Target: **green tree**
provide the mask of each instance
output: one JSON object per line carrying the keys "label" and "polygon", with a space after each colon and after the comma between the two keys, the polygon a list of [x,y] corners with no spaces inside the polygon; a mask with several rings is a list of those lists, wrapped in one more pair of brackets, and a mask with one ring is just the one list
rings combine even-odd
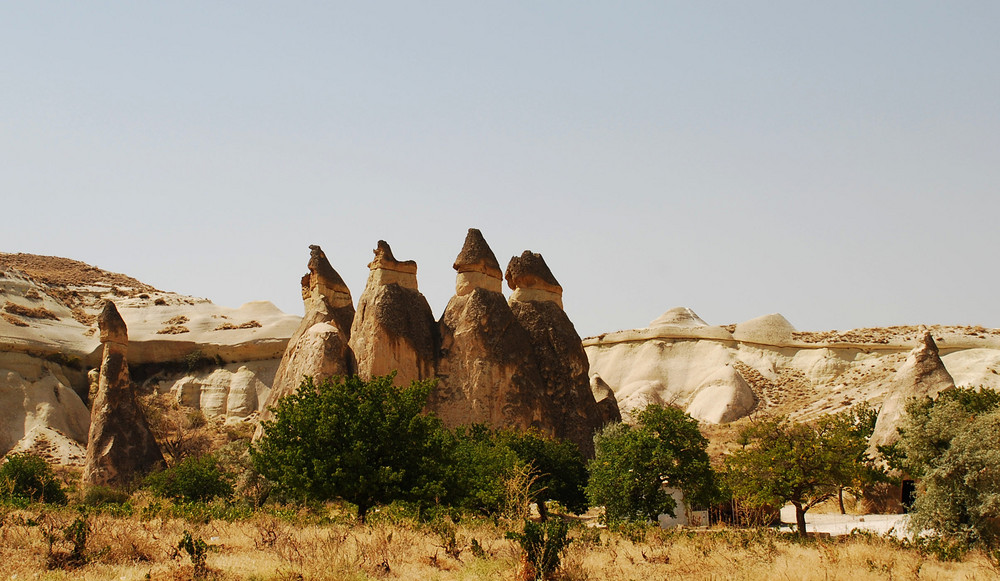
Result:
{"label": "green tree", "polygon": [[445,481],[447,457],[451,452],[453,439],[435,416],[420,414],[433,383],[417,380],[406,387],[395,387],[392,374],[366,381],[356,376],[323,380],[318,383],[307,377],[296,393],[283,398],[273,409],[273,419],[263,423],[263,436],[250,451],[257,470],[293,496],[323,500],[339,498],[357,504],[359,520],[364,521],[369,510],[376,504],[402,500],[426,503],[441,501],[448,494]]}
{"label": "green tree", "polygon": [[1000,441],[996,438],[1000,430],[1000,394],[991,390],[954,388],[941,392],[936,399],[927,398],[911,401],[907,406],[896,447],[904,470],[919,480],[918,493],[912,511],[910,525],[915,530],[932,529],[947,540],[965,545],[997,546],[1000,542]]}
{"label": "green tree", "polygon": [[717,496],[717,489],[707,453],[707,439],[701,434],[696,420],[677,408],[651,405],[636,414],[638,425],[614,424],[606,427],[595,436],[595,457],[589,464],[590,476],[586,491],[591,504],[605,506],[604,518],[608,522],[655,519],[661,514],[675,515],[676,502],[667,491],[666,487],[680,489],[689,504],[708,504]]}
{"label": "green tree", "polygon": [[579,513],[587,509],[587,501],[584,490],[587,480],[586,463],[575,444],[545,436],[536,430],[494,429],[482,424],[458,427],[455,431],[457,443],[452,464],[457,475],[453,482],[460,483],[458,503],[465,507],[493,514],[504,508],[507,492],[503,483],[520,469],[526,467],[531,478],[530,495],[537,502],[542,516],[546,516],[546,501],[557,501],[571,511]]}
{"label": "green tree", "polygon": [[792,423],[783,418],[772,419],[749,426],[741,432],[740,441],[743,447],[727,457],[724,464],[725,481],[731,493],[752,506],[780,506],[789,501],[795,508],[797,528],[800,535],[806,535],[805,513],[813,506],[836,495],[841,489],[867,477],[862,459],[867,447],[867,426],[857,426],[848,416],[825,416],[813,424]]}
{"label": "green tree", "polygon": [[842,493],[846,490],[858,496],[872,484],[889,480],[887,474],[875,460],[868,455],[869,442],[874,430],[879,412],[865,401],[851,408],[834,415],[832,419],[834,432],[831,437],[834,441],[839,441],[845,454],[853,455],[853,462],[845,463],[836,479],[838,503],[841,514],[846,514]]}
{"label": "green tree", "polygon": [[222,469],[216,457],[211,454],[199,457],[187,457],[175,466],[148,475],[145,480],[146,485],[159,495],[191,502],[210,500],[217,497],[228,498],[232,496],[234,491],[229,475]]}
{"label": "green tree", "polygon": [[0,466],[0,499],[23,499],[34,502],[65,504],[67,500],[65,491],[48,463],[40,456],[28,452],[7,454]]}

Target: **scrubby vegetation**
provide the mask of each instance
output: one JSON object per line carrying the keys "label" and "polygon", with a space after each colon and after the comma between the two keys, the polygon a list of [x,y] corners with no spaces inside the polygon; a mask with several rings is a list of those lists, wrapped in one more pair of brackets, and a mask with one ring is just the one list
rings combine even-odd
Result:
{"label": "scrubby vegetation", "polygon": [[[394,387],[391,376],[364,381],[355,377],[303,383],[299,392],[280,403],[260,442],[250,445],[250,429],[227,425],[152,395],[144,401],[155,435],[167,451],[168,466],[132,489],[84,488],[71,479],[68,487],[39,456],[10,454],[0,473],[0,578],[25,578],[47,569],[48,579],[564,579],[772,579],[993,578],[1000,573],[991,509],[996,487],[967,476],[972,468],[991,476],[1000,397],[959,390],[913,405],[894,462],[928,481],[916,518],[950,517],[948,498],[962,498],[964,511],[951,520],[928,520],[942,533],[910,542],[861,533],[837,538],[802,537],[766,528],[741,529],[718,523],[712,528],[661,530],[649,522],[656,514],[678,510],[660,485],[676,486],[697,503],[722,505],[729,497],[745,501],[755,492],[780,501],[780,484],[815,474],[821,483],[808,494],[832,497],[843,488],[862,488],[871,468],[863,455],[875,412],[859,408],[810,426],[761,421],[744,433],[745,455],[767,455],[767,461],[732,455],[733,463],[718,475],[708,463],[705,440],[692,419],[674,408],[653,406],[640,413],[636,427],[610,426],[598,435],[596,457],[587,466],[575,447],[531,431],[497,430],[476,424],[449,431],[434,417],[421,414],[430,383]],[[757,470],[756,485],[741,489],[732,473],[741,461],[777,469]],[[601,504],[608,527],[599,526],[600,508],[586,512],[588,504]]]}

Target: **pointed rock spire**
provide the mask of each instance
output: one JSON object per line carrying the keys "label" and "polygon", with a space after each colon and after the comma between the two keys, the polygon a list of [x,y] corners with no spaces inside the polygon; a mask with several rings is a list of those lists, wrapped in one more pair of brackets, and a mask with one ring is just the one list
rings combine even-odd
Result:
{"label": "pointed rock spire", "polygon": [[143,412],[136,400],[125,356],[128,342],[126,325],[113,302],[107,301],[98,319],[103,353],[97,394],[92,406],[90,427],[83,476],[83,482],[92,485],[125,486],[164,464],[161,452],[150,430]]}
{"label": "pointed rock spire", "polygon": [[593,456],[593,433],[605,423],[590,386],[589,363],[579,335],[562,307],[562,289],[540,255],[526,250],[520,257],[512,257],[506,271],[506,279],[513,292],[508,302],[515,317],[528,334],[546,389],[547,415],[558,418],[554,434],[575,442],[586,456]]}
{"label": "pointed rock spire", "polygon": [[350,345],[357,362],[357,373],[365,378],[384,375],[396,370],[396,384],[404,385],[413,380],[433,378],[439,344],[437,326],[429,305],[418,289],[416,276],[417,266],[415,260],[399,261],[393,255],[388,243],[381,239],[374,251],[375,259],[369,264],[370,272],[365,290],[359,299],[357,313],[352,324]]}
{"label": "pointed rock spire", "polygon": [[385,240],[379,240],[376,249],[373,250],[375,257],[368,265],[370,272],[368,284],[378,286],[392,284],[397,284],[404,288],[417,290],[417,264],[414,260],[400,261],[395,258],[389,245]]}
{"label": "pointed rock spire", "polygon": [[514,291],[510,300],[529,301],[547,301],[556,303],[562,309],[562,298],[563,290],[540,254],[525,250],[520,257],[512,257],[506,269],[505,277],[509,287]]}
{"label": "pointed rock spire", "polygon": [[878,447],[891,444],[898,440],[899,435],[896,429],[905,411],[906,403],[914,398],[932,397],[944,390],[955,386],[954,381],[942,362],[937,345],[929,332],[925,331],[917,345],[909,354],[906,360],[893,376],[886,398],[879,413],[873,433],[870,439],[870,449],[873,453]]}
{"label": "pointed rock spire", "polygon": [[[335,375],[348,375],[355,371],[354,358],[348,346],[355,311],[350,291],[340,276],[332,266],[320,246],[310,245],[310,258],[307,265],[309,271],[301,279],[305,314],[298,328],[289,340],[261,414],[261,421],[270,420],[272,406],[283,397],[296,392],[305,376],[321,379]],[[261,437],[262,431],[259,427],[254,437]]]}
{"label": "pointed rock spire", "polygon": [[498,262],[493,252],[478,229],[469,228],[464,244],[452,267],[458,272],[456,283],[456,294],[460,296],[467,294],[478,287],[493,292],[501,292],[503,275]]}
{"label": "pointed rock spire", "polygon": [[458,272],[455,295],[450,300],[440,321],[441,353],[437,371],[439,382],[428,398],[427,407],[451,427],[472,423],[483,423],[496,427],[536,428],[553,436],[555,422],[546,408],[544,387],[528,334],[516,319],[501,291],[501,271],[493,253],[478,230],[470,229],[454,266]]}
{"label": "pointed rock spire", "polygon": [[98,317],[98,324],[100,332],[100,341],[102,344],[109,343],[113,343],[121,345],[127,345],[128,341],[126,324],[112,301],[106,301],[104,307]]}

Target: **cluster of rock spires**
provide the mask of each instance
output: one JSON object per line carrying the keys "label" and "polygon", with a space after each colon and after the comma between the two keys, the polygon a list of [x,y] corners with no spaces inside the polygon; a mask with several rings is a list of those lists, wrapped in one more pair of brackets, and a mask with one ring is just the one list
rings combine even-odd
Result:
{"label": "cluster of rock spires", "polygon": [[[385,241],[378,242],[367,283],[354,312],[349,291],[318,246],[312,246],[308,274],[302,278],[306,315],[287,347],[265,408],[297,389],[304,375],[318,377],[356,373],[365,378],[396,372],[395,382],[402,385],[414,380],[438,379],[426,409],[437,414],[449,426],[481,422],[496,427],[534,428],[553,436],[574,441],[587,456],[593,453],[592,434],[604,424],[621,419],[614,396],[599,388],[600,405],[591,390],[588,361],[580,337],[562,307],[562,289],[540,255],[529,251],[511,259],[505,274],[479,230],[471,229],[453,266],[457,272],[456,291],[438,322],[418,288],[415,261],[398,261]],[[508,301],[501,292],[504,277],[513,293]]]}

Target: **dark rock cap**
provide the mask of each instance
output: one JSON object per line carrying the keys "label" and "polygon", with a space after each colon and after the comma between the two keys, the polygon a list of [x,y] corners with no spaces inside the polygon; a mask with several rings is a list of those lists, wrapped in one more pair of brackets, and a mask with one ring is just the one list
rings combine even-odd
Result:
{"label": "dark rock cap", "polygon": [[468,232],[463,246],[453,265],[454,269],[460,273],[473,271],[493,275],[499,278],[503,275],[499,264],[493,252],[478,229],[470,228]]}
{"label": "dark rock cap", "polygon": [[330,287],[347,289],[347,285],[337,271],[333,268],[322,249],[319,245],[310,245],[310,259],[308,263],[308,267],[311,273],[315,273],[325,280]]}
{"label": "dark rock cap", "polygon": [[373,250],[376,258],[368,265],[371,270],[379,268],[416,274],[417,265],[414,260],[403,261],[399,261],[394,257],[391,249],[388,243],[383,240],[379,240],[377,244],[377,248]]}
{"label": "dark rock cap", "polygon": [[307,266],[309,270],[301,279],[303,299],[306,299],[314,285],[313,276],[317,276],[319,280],[314,282],[322,282],[322,285],[337,292],[341,292],[350,295],[350,291],[343,279],[332,266],[320,246],[316,245],[310,245],[310,258]]}
{"label": "dark rock cap", "polygon": [[506,269],[505,278],[510,289],[540,287],[558,287],[561,291],[561,287],[540,254],[525,250],[520,257],[512,257]]}
{"label": "dark rock cap", "polygon": [[112,301],[106,301],[103,309],[98,318],[98,325],[100,329],[100,343],[113,342],[127,344],[127,327],[123,319]]}

